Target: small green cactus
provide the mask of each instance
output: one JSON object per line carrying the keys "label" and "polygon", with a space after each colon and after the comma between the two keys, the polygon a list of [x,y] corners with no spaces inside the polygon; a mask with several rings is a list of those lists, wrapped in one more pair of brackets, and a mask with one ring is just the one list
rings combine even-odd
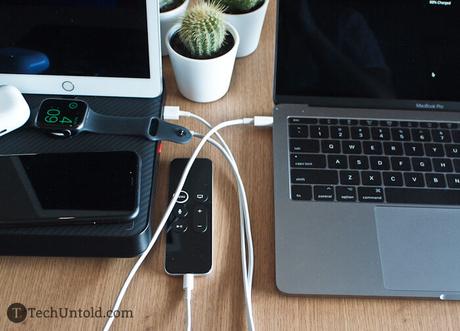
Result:
{"label": "small green cactus", "polygon": [[220,3],[224,6],[225,6],[227,12],[234,13],[245,12],[249,12],[265,0],[220,0]]}
{"label": "small green cactus", "polygon": [[173,5],[172,4],[176,1],[174,0],[161,0],[159,1],[160,9],[160,10],[166,7],[167,6]]}
{"label": "small green cactus", "polygon": [[199,58],[208,58],[213,56],[221,49],[224,44],[226,35],[226,27],[223,16],[223,7],[213,2],[200,1],[194,6],[187,10],[182,20],[181,27],[178,32],[179,38],[184,45],[193,56]]}

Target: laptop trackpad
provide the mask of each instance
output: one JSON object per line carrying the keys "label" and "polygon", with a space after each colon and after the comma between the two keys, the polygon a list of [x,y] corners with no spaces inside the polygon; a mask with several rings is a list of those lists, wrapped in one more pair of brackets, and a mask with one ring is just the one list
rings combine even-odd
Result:
{"label": "laptop trackpad", "polygon": [[448,209],[420,208],[392,207],[375,207],[375,213],[378,242],[381,260],[385,288],[392,290],[447,291],[460,291],[460,210]]}

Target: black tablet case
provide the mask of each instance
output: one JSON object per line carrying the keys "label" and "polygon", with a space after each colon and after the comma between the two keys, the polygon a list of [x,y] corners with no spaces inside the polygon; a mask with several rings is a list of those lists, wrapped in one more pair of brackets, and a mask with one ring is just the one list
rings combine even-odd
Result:
{"label": "black tablet case", "polygon": [[[155,171],[158,159],[157,150],[157,144],[139,137],[100,135],[86,133],[66,139],[55,138],[33,128],[24,128],[0,137],[0,154],[47,153],[86,152],[111,151],[135,151],[141,159],[141,171],[140,208],[139,215],[132,221],[128,223],[101,225],[81,225],[49,226],[22,228],[0,228],[0,255],[61,256],[131,257],[138,255],[145,250],[152,236],[150,221],[150,208],[154,186]],[[153,115],[161,117],[163,96],[154,99],[93,97],[79,97],[87,102],[94,111],[110,115],[127,116],[144,116]],[[31,109],[37,109],[43,99],[57,96],[25,95]]]}

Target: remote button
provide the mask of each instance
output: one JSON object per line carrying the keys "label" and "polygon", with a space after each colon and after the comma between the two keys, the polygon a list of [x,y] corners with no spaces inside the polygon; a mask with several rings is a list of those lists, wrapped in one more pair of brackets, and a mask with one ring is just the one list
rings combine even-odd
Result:
{"label": "remote button", "polygon": [[207,210],[203,207],[198,207],[194,210],[193,217],[193,229],[195,232],[202,233],[206,232],[206,231],[208,227],[208,214]]}
{"label": "remote button", "polygon": [[362,187],[358,188],[358,197],[360,202],[366,202],[375,203],[384,202],[384,200],[383,189],[379,187],[374,188],[368,187]]}
{"label": "remote button", "polygon": [[182,204],[186,203],[189,199],[189,194],[185,191],[181,191],[177,200],[177,203]]}
{"label": "remote button", "polygon": [[427,189],[394,188],[386,188],[385,191],[386,198],[388,203],[418,204],[451,205],[460,205],[460,190]]}
{"label": "remote button", "polygon": [[182,233],[186,232],[188,228],[187,223],[188,222],[184,219],[180,219],[172,224],[172,230],[177,233]]}
{"label": "remote button", "polygon": [[203,202],[202,203],[207,201],[209,196],[204,193],[197,193],[195,196],[195,200],[199,202]]}
{"label": "remote button", "polygon": [[177,217],[181,217],[183,218],[187,216],[188,214],[188,210],[186,208],[182,207],[178,207],[175,211],[175,215],[179,216]]}

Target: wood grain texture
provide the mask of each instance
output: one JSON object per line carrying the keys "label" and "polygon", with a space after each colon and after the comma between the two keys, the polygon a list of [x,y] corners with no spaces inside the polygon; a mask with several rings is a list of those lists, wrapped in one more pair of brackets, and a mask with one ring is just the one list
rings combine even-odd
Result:
{"label": "wood grain texture", "polygon": [[[460,326],[460,303],[421,300],[288,297],[278,293],[275,284],[272,149],[271,133],[269,129],[235,128],[222,131],[235,154],[248,192],[252,221],[256,260],[253,297],[257,330],[458,330]],[[135,259],[1,257],[0,265],[0,330],[101,330],[105,320],[100,318],[34,319],[29,318],[19,324],[13,324],[6,317],[6,308],[15,301],[36,308],[62,307],[87,309],[101,306],[103,310],[109,309]],[[230,170],[222,157],[210,147],[206,147],[201,155],[214,160],[214,208],[215,242],[214,269],[212,275],[196,279],[193,301],[193,330],[241,330],[245,328],[240,259],[238,209],[236,191]],[[258,114],[271,115],[275,22],[275,1],[271,1],[259,49],[253,55],[237,61],[231,87],[227,96],[213,104],[196,104],[183,99],[177,91],[169,60],[164,59],[164,70],[167,86],[167,105],[179,105],[185,110],[192,110],[215,123],[225,120]],[[122,309],[132,309],[134,318],[115,320],[112,330],[183,330],[182,279],[167,276],[163,271],[164,241],[162,237],[135,278],[122,304]],[[157,200],[152,211],[153,223],[157,223],[166,204],[168,172],[169,163],[174,157],[189,157],[196,144],[180,147],[170,144],[164,146],[157,187]],[[196,123],[186,120],[181,123],[197,131],[202,130]]]}

